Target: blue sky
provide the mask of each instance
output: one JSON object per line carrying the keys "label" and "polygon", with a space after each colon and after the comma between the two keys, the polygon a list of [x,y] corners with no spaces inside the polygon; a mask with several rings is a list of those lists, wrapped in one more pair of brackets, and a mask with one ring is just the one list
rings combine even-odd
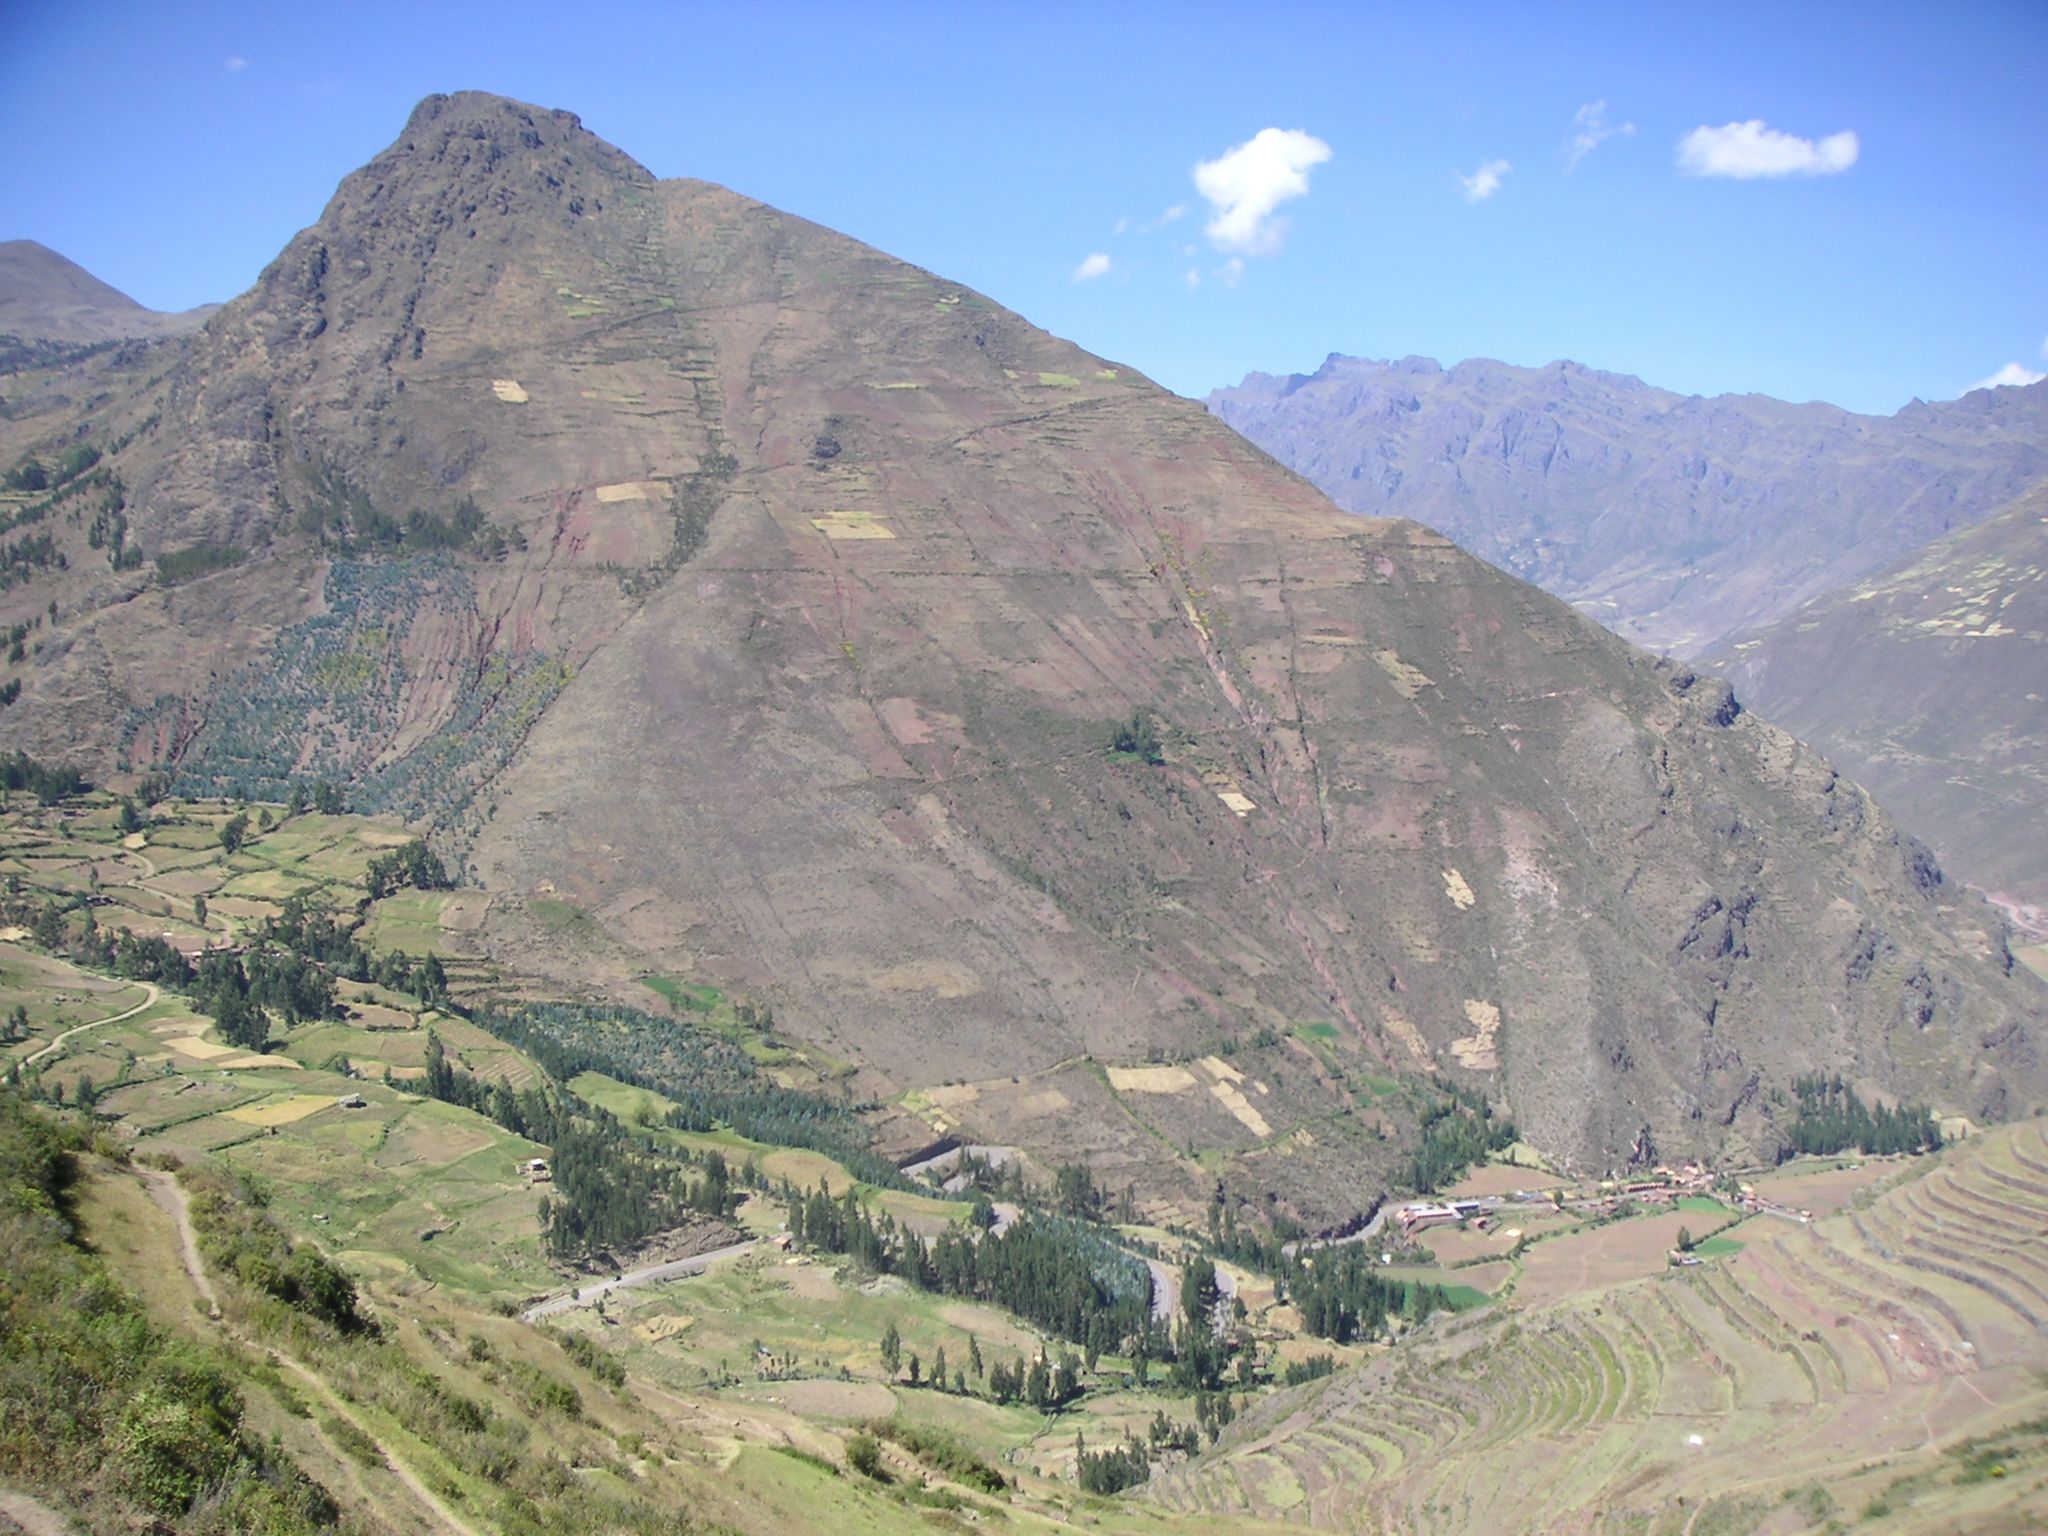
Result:
{"label": "blue sky", "polygon": [[1193,395],[1254,370],[1312,370],[1327,353],[1582,361],[1686,392],[1756,391],[1877,411],[1954,394],[2004,367],[2048,371],[2048,5],[1064,5],[352,4],[346,7],[0,2],[0,237],[40,239],[154,308],[179,308],[240,292],[294,231],[315,219],[337,180],[395,137],[412,103],[429,91],[479,87],[566,109],[659,173],[716,180],[974,286],[1050,329]]}

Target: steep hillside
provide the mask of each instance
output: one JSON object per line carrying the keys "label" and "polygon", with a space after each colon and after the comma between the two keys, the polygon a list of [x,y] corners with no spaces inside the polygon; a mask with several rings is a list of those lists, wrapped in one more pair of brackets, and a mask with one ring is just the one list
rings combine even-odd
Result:
{"label": "steep hillside", "polygon": [[2048,473],[2048,385],[1974,392],[1953,403],[1914,403],[1890,418],[1860,416],[1820,403],[1796,405],[1760,396],[1685,397],[1564,361],[1537,370],[1472,359],[1445,370],[1427,358],[1385,363],[1333,354],[1313,376],[1253,375],[1208,397],[1209,408],[1354,513],[1409,516],[1564,599],[1642,646],[1694,658],[1950,531],[1981,520]]}
{"label": "steep hillside", "polygon": [[212,304],[178,314],[150,311],[59,254],[31,240],[0,241],[0,336],[78,344],[144,337],[178,335],[196,331],[219,306]]}
{"label": "steep hillside", "polygon": [[1880,572],[1815,600],[1716,657],[1716,666],[1760,712],[1812,742],[1933,843],[1950,871],[1994,894],[2039,936],[2048,936],[2048,591],[2048,484],[1973,528],[1956,532]]}
{"label": "steep hillside", "polygon": [[1201,409],[931,274],[704,182],[660,181],[561,113],[469,94],[424,101],[400,136],[172,364],[153,352],[87,396],[53,373],[32,387],[89,404],[5,427],[7,458],[82,438],[114,449],[39,515],[64,562],[28,563],[0,618],[32,626],[0,742],[112,772],[165,768],[187,789],[283,795],[287,780],[346,779],[355,804],[419,818],[490,899],[479,942],[558,985],[634,990],[648,972],[701,977],[773,1007],[779,1027],[846,1062],[854,1095],[897,1103],[905,1142],[958,1133],[1096,1167],[1197,1223],[1219,1178],[1254,1208],[1341,1223],[1406,1174],[1433,1082],[1488,1096],[1535,1145],[1575,1168],[1777,1148],[1790,1079],[1821,1068],[1982,1117],[2030,1110],[2046,1098],[2039,987],[2013,975],[1998,920],[1809,749],[1735,708],[1725,684],[1654,659],[1414,522],[1345,514]]}

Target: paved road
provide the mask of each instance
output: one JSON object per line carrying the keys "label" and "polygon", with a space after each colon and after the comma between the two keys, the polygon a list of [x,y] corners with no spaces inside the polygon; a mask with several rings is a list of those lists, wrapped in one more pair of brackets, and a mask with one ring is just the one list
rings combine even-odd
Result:
{"label": "paved road", "polygon": [[1179,1275],[1178,1270],[1158,1260],[1146,1259],[1145,1263],[1151,1272],[1153,1283],[1152,1313],[1156,1321],[1169,1321],[1177,1311],[1179,1303]]}
{"label": "paved road", "polygon": [[532,1322],[580,1306],[590,1305],[610,1292],[658,1282],[686,1275],[702,1274],[711,1261],[737,1256],[752,1250],[757,1245],[753,1239],[749,1241],[681,1259],[645,1267],[571,1292],[539,1304],[522,1314],[522,1320]]}

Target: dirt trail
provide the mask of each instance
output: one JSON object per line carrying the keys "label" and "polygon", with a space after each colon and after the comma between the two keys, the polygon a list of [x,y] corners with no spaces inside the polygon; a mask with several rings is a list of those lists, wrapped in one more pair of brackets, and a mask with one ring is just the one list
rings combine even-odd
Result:
{"label": "dirt trail", "polygon": [[155,1005],[161,999],[161,991],[155,984],[146,982],[131,983],[142,986],[148,995],[144,1002],[121,1013],[78,1026],[59,1035],[47,1045],[23,1059],[22,1065],[29,1065],[60,1049],[74,1036],[91,1030],[116,1024],[136,1015]]}
{"label": "dirt trail", "polygon": [[155,1203],[172,1217],[178,1231],[182,1263],[197,1292],[208,1304],[210,1317],[218,1320],[221,1316],[216,1294],[205,1272],[196,1243],[196,1236],[189,1217],[189,1204],[183,1188],[166,1172],[141,1169],[141,1175]]}
{"label": "dirt trail", "polygon": [[10,1525],[32,1536],[74,1536],[81,1526],[32,1496],[12,1490],[0,1489],[0,1531],[5,1531]]}
{"label": "dirt trail", "polygon": [[437,1495],[375,1433],[373,1428],[363,1423],[346,1403],[335,1394],[320,1376],[295,1358],[273,1350],[280,1365],[296,1374],[312,1389],[334,1414],[373,1442],[390,1470],[437,1521],[456,1536],[480,1536],[476,1530],[457,1517]]}
{"label": "dirt trail", "polygon": [[[142,874],[124,883],[127,887],[142,891],[172,904],[174,908],[186,899],[144,884],[158,873],[152,861],[139,850],[124,850],[122,857],[138,861],[143,867]],[[226,942],[232,944],[236,936],[233,920],[226,915],[209,912],[203,927],[209,928],[217,921]]]}
{"label": "dirt trail", "polygon": [[[438,1496],[330,1389],[325,1381],[308,1366],[270,1345],[259,1345],[253,1340],[243,1341],[268,1350],[279,1364],[301,1378],[333,1413],[373,1442],[391,1471],[434,1519],[457,1536],[478,1536],[477,1531],[456,1516]],[[171,1216],[178,1230],[181,1258],[196,1290],[208,1304],[211,1318],[221,1319],[217,1298],[200,1258],[185,1191],[169,1173],[153,1170],[139,1170],[155,1202]],[[346,1463],[346,1457],[336,1450],[337,1459]],[[32,1529],[31,1536],[45,1536]]]}

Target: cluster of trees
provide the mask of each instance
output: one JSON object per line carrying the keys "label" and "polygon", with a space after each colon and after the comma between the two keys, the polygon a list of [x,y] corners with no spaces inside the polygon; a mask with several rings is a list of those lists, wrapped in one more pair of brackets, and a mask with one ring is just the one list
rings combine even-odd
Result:
{"label": "cluster of trees", "polygon": [[1143,1444],[1133,1439],[1127,1439],[1124,1445],[1098,1452],[1089,1452],[1083,1438],[1077,1435],[1077,1479],[1083,1492],[1105,1497],[1113,1496],[1150,1480],[1150,1462]]}
{"label": "cluster of trees", "polygon": [[25,791],[34,795],[46,805],[83,794],[90,786],[78,770],[69,766],[39,764],[22,751],[0,755],[0,788],[9,791]]}
{"label": "cluster of trees", "polygon": [[117,571],[138,569],[144,561],[140,548],[129,548],[126,543],[129,526],[125,514],[125,487],[119,476],[107,471],[94,478],[103,486],[102,493],[93,507],[94,515],[88,529],[89,548],[106,550],[112,568]]}
{"label": "cluster of trees", "polygon": [[1484,1161],[1490,1153],[1507,1148],[1517,1139],[1513,1121],[1495,1119],[1486,1098],[1446,1084],[1449,1097],[1424,1103],[1420,1114],[1421,1144],[1410,1160],[1409,1183],[1419,1193],[1434,1193],[1457,1182],[1473,1165]]}
{"label": "cluster of trees", "polygon": [[1783,1157],[1800,1154],[1831,1155],[1853,1146],[1866,1155],[1921,1152],[1937,1149],[1943,1144],[1940,1124],[1925,1105],[1868,1108],[1840,1076],[1815,1076],[1801,1078],[1793,1085],[1799,1101],[1799,1115],[1788,1134],[1789,1145]]}
{"label": "cluster of trees", "polygon": [[375,901],[407,886],[426,891],[450,889],[454,885],[442,862],[421,839],[413,839],[391,853],[373,858],[366,869],[366,886],[369,899]]}
{"label": "cluster of trees", "polygon": [[[248,552],[242,546],[203,543],[187,549],[158,555],[155,561],[158,584],[165,586],[175,586],[238,565]],[[116,545],[116,567],[120,566],[118,539]],[[134,552],[139,565],[140,550]]]}
{"label": "cluster of trees", "polygon": [[1083,1437],[1076,1435],[1077,1473],[1083,1491],[1109,1497],[1149,1480],[1153,1459],[1168,1452],[1196,1454],[1203,1432],[1213,1444],[1223,1427],[1236,1417],[1228,1394],[1196,1394],[1197,1424],[1178,1424],[1168,1418],[1163,1409],[1155,1414],[1143,1442],[1127,1433],[1124,1444],[1099,1452],[1090,1452]]}
{"label": "cluster of trees", "polygon": [[292,779],[286,804],[287,817],[303,814],[309,808],[321,815],[339,815],[347,813],[348,807],[341,789],[327,779],[315,780],[310,792],[303,781]]}
{"label": "cluster of trees", "polygon": [[61,908],[52,903],[44,906],[35,923],[37,940],[53,950],[69,950],[74,957],[97,970],[123,978],[152,982],[188,994],[195,1009],[213,1018],[225,1040],[245,1050],[261,1050],[267,1041],[273,1013],[288,1026],[335,1015],[335,978],[313,958],[287,948],[260,943],[244,955],[215,950],[202,955],[195,966],[168,940],[101,926],[89,911],[82,934],[70,941]]}
{"label": "cluster of trees", "polygon": [[1087,1350],[1090,1360],[1131,1347],[1160,1349],[1152,1319],[1151,1276],[1145,1265],[1079,1224],[1046,1217],[1024,1217],[1001,1233],[948,1230],[929,1243],[885,1214],[878,1218],[860,1204],[851,1185],[835,1201],[823,1182],[807,1196],[785,1187],[793,1236],[806,1246],[853,1257],[865,1270],[899,1275],[917,1289],[993,1304]]}
{"label": "cluster of trees", "polygon": [[1157,765],[1164,763],[1163,746],[1152,712],[1140,707],[1127,720],[1118,722],[1112,729],[1110,747],[1112,753],[1132,755],[1148,764]]}
{"label": "cluster of trees", "polygon": [[0,592],[32,580],[35,572],[53,566],[61,570],[68,569],[68,560],[56,547],[51,534],[46,531],[0,545]]}
{"label": "cluster of trees", "polygon": [[322,499],[303,509],[298,520],[303,531],[317,536],[324,547],[331,543],[344,558],[363,554],[403,555],[472,549],[488,558],[499,558],[510,548],[526,548],[523,536],[490,525],[472,498],[464,498],[449,516],[414,508],[401,517],[375,508],[366,492],[351,486],[339,470],[313,471],[315,493]]}
{"label": "cluster of trees", "polygon": [[715,1151],[700,1157],[656,1147],[601,1109],[574,1105],[552,1082],[515,1092],[503,1083],[487,1083],[450,1063],[440,1039],[429,1033],[424,1087],[431,1097],[475,1111],[520,1136],[551,1149],[552,1194],[542,1203],[541,1218],[545,1245],[554,1257],[573,1260],[599,1249],[631,1247],[698,1214],[729,1217],[743,1196],[724,1158]]}
{"label": "cluster of trees", "polygon": [[1292,1259],[1283,1273],[1282,1292],[1300,1311],[1306,1332],[1340,1343],[1377,1338],[1389,1333],[1389,1320],[1398,1316],[1415,1323],[1438,1311],[1457,1310],[1444,1287],[1384,1277],[1360,1244],[1325,1247]]}
{"label": "cluster of trees", "polygon": [[920,1187],[868,1148],[871,1134],[857,1117],[862,1106],[782,1087],[761,1078],[752,1060],[737,1045],[676,1019],[629,1008],[597,1008],[553,1004],[528,1006],[513,1013],[480,1012],[477,1023],[531,1056],[559,1083],[591,1070],[660,1094],[676,1102],[668,1123],[676,1129],[702,1133],[723,1126],[756,1142],[818,1151],[836,1160],[863,1184],[909,1191]]}
{"label": "cluster of trees", "polygon": [[1027,1363],[1020,1354],[1007,1366],[999,1363],[990,1369],[988,1378],[990,1394],[997,1404],[1004,1405],[1021,1400],[1039,1412],[1050,1412],[1079,1396],[1083,1390],[1083,1362],[1070,1351],[1064,1351],[1056,1362],[1041,1353]]}
{"label": "cluster of trees", "polygon": [[1211,1207],[1209,1227],[1211,1239],[1220,1257],[1263,1274],[1278,1274],[1287,1265],[1286,1247],[1308,1237],[1307,1226],[1281,1212],[1275,1212],[1267,1224],[1239,1223],[1234,1205],[1226,1203],[1219,1189],[1217,1201]]}
{"label": "cluster of trees", "polygon": [[[1108,1194],[1096,1185],[1092,1172],[1085,1164],[1069,1164],[1056,1170],[1052,1204],[1058,1214],[1075,1220],[1100,1223],[1106,1220],[1136,1222],[1135,1185],[1127,1186],[1112,1205]],[[1021,1171],[1013,1159],[1003,1170],[1014,1193],[1021,1195]],[[964,1171],[973,1159],[963,1156],[961,1167]],[[973,1181],[978,1189],[982,1184],[978,1177]]]}
{"label": "cluster of trees", "polygon": [[33,494],[58,489],[98,465],[102,452],[91,444],[76,444],[51,466],[46,466],[33,456],[26,457],[0,477],[0,490]]}
{"label": "cluster of trees", "polygon": [[1302,1360],[1289,1362],[1284,1369],[1283,1384],[1290,1387],[1295,1386],[1326,1377],[1334,1373],[1335,1365],[1333,1357],[1327,1354],[1318,1354]]}

